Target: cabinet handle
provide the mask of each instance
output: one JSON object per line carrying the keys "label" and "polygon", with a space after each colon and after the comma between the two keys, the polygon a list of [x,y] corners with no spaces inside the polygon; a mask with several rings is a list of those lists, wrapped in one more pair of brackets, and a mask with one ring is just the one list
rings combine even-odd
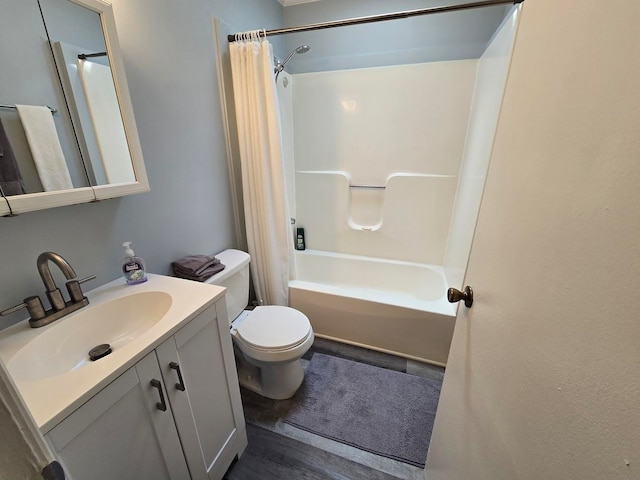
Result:
{"label": "cabinet handle", "polygon": [[152,379],[150,382],[151,386],[158,389],[160,400],[160,402],[156,402],[156,406],[158,410],[165,411],[168,409],[167,408],[163,392],[162,385],[160,381],[156,379]]}
{"label": "cabinet handle", "polygon": [[178,377],[179,382],[175,384],[176,389],[181,391],[185,391],[185,386],[180,367],[178,363],[174,362],[170,362],[169,367],[172,369],[176,370]]}

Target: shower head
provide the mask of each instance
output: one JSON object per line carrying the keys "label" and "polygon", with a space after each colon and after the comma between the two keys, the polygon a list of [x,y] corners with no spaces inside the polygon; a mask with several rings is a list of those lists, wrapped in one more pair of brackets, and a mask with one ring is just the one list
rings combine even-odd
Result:
{"label": "shower head", "polygon": [[293,51],[298,54],[302,54],[307,53],[310,49],[311,48],[307,45],[303,45],[298,47]]}
{"label": "shower head", "polygon": [[276,61],[276,65],[274,69],[274,72],[276,76],[276,82],[278,77],[279,73],[283,71],[286,64],[295,54],[303,54],[307,53],[311,48],[307,45],[301,45],[296,48],[291,52],[286,57],[283,62]]}

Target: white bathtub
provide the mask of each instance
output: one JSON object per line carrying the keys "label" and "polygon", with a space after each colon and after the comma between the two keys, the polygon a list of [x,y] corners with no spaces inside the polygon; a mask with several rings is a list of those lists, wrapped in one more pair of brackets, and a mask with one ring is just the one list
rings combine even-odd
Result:
{"label": "white bathtub", "polygon": [[445,277],[442,267],[399,261],[332,253],[314,250],[295,251],[297,279],[289,283],[289,302],[291,306],[305,313],[313,325],[314,333],[318,336],[440,365],[446,364],[455,322],[455,306],[447,302]]}

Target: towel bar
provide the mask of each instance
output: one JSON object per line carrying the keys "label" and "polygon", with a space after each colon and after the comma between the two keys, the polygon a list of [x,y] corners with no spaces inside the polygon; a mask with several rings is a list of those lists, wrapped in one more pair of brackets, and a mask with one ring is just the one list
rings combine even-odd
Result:
{"label": "towel bar", "polygon": [[85,60],[89,58],[100,57],[107,56],[107,52],[106,51],[104,52],[93,53],[87,54],[79,54],[78,57],[77,55],[78,59]]}
{"label": "towel bar", "polygon": [[360,189],[386,189],[386,186],[370,185],[349,185],[349,188]]}
{"label": "towel bar", "polygon": [[[16,106],[14,105],[12,105],[0,104],[0,108],[11,109],[16,110]],[[47,106],[47,107],[51,112],[53,114],[57,113],[57,109]]]}

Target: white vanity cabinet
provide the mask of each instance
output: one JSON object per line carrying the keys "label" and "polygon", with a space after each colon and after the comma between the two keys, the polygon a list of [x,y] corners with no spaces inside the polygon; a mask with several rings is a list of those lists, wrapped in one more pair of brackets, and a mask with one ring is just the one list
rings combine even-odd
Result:
{"label": "white vanity cabinet", "polygon": [[229,327],[226,306],[223,299],[215,304],[221,315],[219,323],[205,312],[194,319],[156,349],[157,356],[190,473],[192,480],[221,479],[237,453],[243,451],[247,444],[244,419]]}
{"label": "white vanity cabinet", "polygon": [[155,352],[151,352],[50,431],[46,436],[64,467],[66,475],[73,480],[97,479],[150,479],[185,480],[190,478],[170,406],[166,405],[166,411],[159,410],[156,404],[159,400],[159,391],[151,386],[151,381],[162,379]]}
{"label": "white vanity cabinet", "polygon": [[[148,354],[47,433],[46,437],[72,480],[144,480],[221,479],[236,455],[243,453],[247,442],[243,415],[224,298],[222,298],[186,324]],[[216,311],[222,315],[219,323]]]}

